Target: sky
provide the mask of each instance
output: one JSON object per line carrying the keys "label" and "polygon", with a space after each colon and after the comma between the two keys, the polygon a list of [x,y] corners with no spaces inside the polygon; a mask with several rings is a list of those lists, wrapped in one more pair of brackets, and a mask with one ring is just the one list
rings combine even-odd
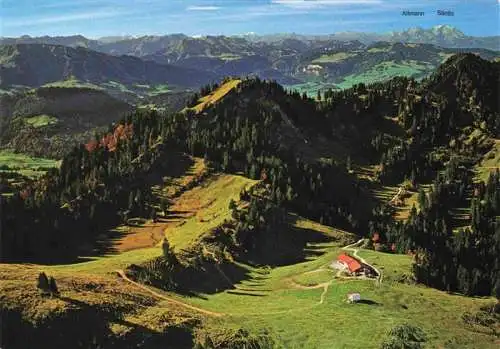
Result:
{"label": "sky", "polygon": [[[499,10],[500,0],[300,0],[43,0],[0,0],[0,36],[9,37],[25,35],[35,36],[50,35],[70,35],[79,34],[92,38],[121,35],[162,35],[174,33],[183,33],[189,35],[219,35],[288,33],[311,34],[326,34],[349,31],[383,33],[403,30],[416,26],[427,28],[442,24],[453,25],[468,35],[481,36],[500,35],[499,20]],[[424,16],[419,17],[401,16],[403,10],[425,12]],[[437,16],[437,10],[454,11],[454,17]]]}

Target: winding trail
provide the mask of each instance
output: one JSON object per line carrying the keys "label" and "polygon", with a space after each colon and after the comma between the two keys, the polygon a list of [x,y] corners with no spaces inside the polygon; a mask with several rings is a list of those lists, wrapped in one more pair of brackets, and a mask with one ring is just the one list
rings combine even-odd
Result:
{"label": "winding trail", "polygon": [[274,105],[273,108],[276,111],[280,113],[282,118],[287,125],[291,127],[298,136],[300,138],[304,141],[305,144],[308,144],[308,140],[306,138],[299,129],[300,128],[297,128],[289,118],[287,114],[283,111],[279,105]]}
{"label": "winding trail", "polygon": [[378,275],[377,280],[377,284],[381,284],[383,280],[383,273],[372,265],[370,264],[363,258],[358,255],[359,248],[354,248],[355,246],[359,246],[364,240],[365,239],[361,239],[356,242],[346,246],[342,248],[342,250],[349,251],[353,252],[353,256],[360,260],[362,263],[367,265],[373,269],[377,274]]}
{"label": "winding trail", "polygon": [[404,189],[403,191],[403,187],[399,187],[398,191],[397,192],[392,198],[389,202],[389,204],[393,203],[396,199],[398,199],[401,194],[402,196]]}
{"label": "winding trail", "polygon": [[[123,270],[116,270],[116,272],[120,278],[129,283],[159,299],[181,306],[199,313],[214,317],[223,317],[237,315],[235,314],[231,314],[211,311],[198,307],[189,304],[171,297],[162,294],[153,290],[146,286],[132,280],[128,277]],[[260,312],[253,314],[245,314],[245,316],[262,315],[264,314],[269,315],[285,314],[299,310],[303,311],[324,304],[328,290],[334,280],[310,286],[301,285],[297,283],[290,278],[290,283],[294,289],[306,290],[310,290],[323,288],[323,292],[321,293],[319,302],[307,307],[290,309],[281,311],[267,312]],[[378,286],[382,283],[383,275],[378,269],[366,262],[366,260],[358,255],[359,248],[356,248],[364,241],[361,239],[356,242],[343,247],[342,250],[354,252],[352,254],[363,263],[374,269],[378,275],[377,282]],[[218,268],[219,271],[232,286],[235,286],[223,271]],[[217,261],[215,254],[211,251],[205,250],[204,252],[210,255]],[[305,274],[317,272],[328,269],[320,268],[319,269],[307,272]]]}
{"label": "winding trail", "polygon": [[323,288],[323,291],[320,297],[320,301],[315,305],[320,305],[324,303],[325,297],[329,287],[332,284],[333,280],[328,282],[317,284],[318,285],[308,286],[302,285],[297,283],[290,279],[290,283],[294,286],[294,288],[302,290],[309,290],[314,289]]}
{"label": "winding trail", "polygon": [[220,267],[219,265],[220,263],[216,256],[214,252],[210,251],[204,246],[202,246],[202,249],[204,253],[208,254],[212,257],[215,262],[214,266],[222,277],[227,281],[228,285],[237,289],[239,289],[239,288],[227,275]]}
{"label": "winding trail", "polygon": [[[127,277],[123,270],[116,270],[116,273],[125,281],[149,293],[157,298],[161,299],[173,304],[179,305],[192,310],[209,316],[218,317],[236,316],[238,314],[232,314],[215,312],[200,308],[161,294],[141,284],[134,281]],[[297,289],[305,289],[303,290],[323,288],[323,292],[321,294],[319,302],[307,307],[287,309],[287,310],[267,312],[245,313],[245,316],[277,315],[281,314],[285,314],[297,311],[301,311],[311,309],[324,303],[327,291],[333,281],[312,286],[304,286],[292,282]]]}
{"label": "winding trail", "polygon": [[116,272],[122,279],[147,292],[160,299],[162,299],[170,303],[176,304],[203,314],[216,317],[221,317],[227,315],[223,313],[215,312],[211,311],[197,307],[191,305],[167,296],[161,294],[141,284],[134,281],[127,277],[123,270],[116,270]]}

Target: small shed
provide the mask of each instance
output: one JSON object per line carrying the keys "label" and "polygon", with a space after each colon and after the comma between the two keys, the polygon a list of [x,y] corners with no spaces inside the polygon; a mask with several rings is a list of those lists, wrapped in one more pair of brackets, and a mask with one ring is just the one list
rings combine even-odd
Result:
{"label": "small shed", "polygon": [[347,299],[349,303],[355,303],[360,301],[361,299],[361,297],[359,293],[349,293],[347,296],[348,299]]}

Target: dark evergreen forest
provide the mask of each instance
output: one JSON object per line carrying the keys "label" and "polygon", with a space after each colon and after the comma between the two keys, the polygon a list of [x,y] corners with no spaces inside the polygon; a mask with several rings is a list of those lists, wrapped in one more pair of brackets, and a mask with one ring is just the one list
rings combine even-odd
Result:
{"label": "dark evergreen forest", "polygon": [[[155,217],[154,198],[147,184],[149,177],[169,164],[165,159],[170,153],[179,151],[205,158],[215,171],[241,173],[253,179],[262,179],[269,204],[258,204],[250,199],[252,213],[232,215],[236,221],[255,221],[260,215],[268,217],[274,212],[290,211],[320,222],[371,237],[377,232],[384,246],[394,246],[395,253],[415,253],[414,271],[418,281],[442,289],[476,295],[500,294],[500,173],[493,171],[486,183],[474,181],[472,169],[487,149],[485,145],[463,141],[464,127],[477,128],[492,138],[500,136],[500,113],[498,103],[499,63],[492,63],[470,54],[452,56],[431,76],[419,82],[404,77],[370,85],[359,84],[348,90],[325,92],[315,100],[285,89],[277,83],[248,78],[221,100],[198,114],[189,109],[177,113],[135,112],[70,152],[64,159],[59,170],[53,170],[40,180],[29,184],[9,198],[1,198],[2,261],[42,261],[50,263],[74,257],[80,244],[95,241],[100,233],[134,216]],[[432,183],[430,192],[420,191],[418,209],[414,208],[405,224],[395,221],[383,203],[364,204],[369,198],[364,186],[351,168],[351,159],[375,160],[378,165],[377,180],[383,184],[399,183],[407,178],[415,187],[422,183]],[[323,158],[316,146],[319,138],[335,144],[346,144],[350,152],[341,159]],[[470,228],[453,231],[450,209],[467,204],[471,209]],[[265,225],[251,231],[241,228],[238,233],[247,246],[254,246],[265,237]],[[397,122],[405,132],[387,132],[387,123]],[[218,86],[205,86],[196,97],[207,95]]]}

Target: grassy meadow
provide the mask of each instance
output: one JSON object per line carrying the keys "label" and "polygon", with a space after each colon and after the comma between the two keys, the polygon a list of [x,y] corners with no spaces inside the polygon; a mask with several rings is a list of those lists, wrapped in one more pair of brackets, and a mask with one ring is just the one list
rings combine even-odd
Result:
{"label": "grassy meadow", "polygon": [[428,71],[429,71],[434,67],[431,65],[425,65],[419,62],[413,61],[404,61],[400,62],[390,61],[383,62],[360,74],[354,74],[344,77],[342,81],[337,84],[338,87],[344,89],[348,88],[356,84],[363,83],[367,84],[382,81],[389,80],[392,78],[399,76],[407,76],[420,77]]}
{"label": "grassy meadow", "polygon": [[60,166],[60,161],[51,159],[39,158],[35,157],[31,157],[25,154],[17,153],[12,152],[7,150],[0,150],[0,171],[13,171],[18,172],[23,175],[30,177],[38,177],[46,173],[46,169]]}
{"label": "grassy meadow", "polygon": [[341,52],[337,52],[339,53],[321,55],[320,57],[312,61],[312,63],[316,64],[321,63],[338,63],[343,61],[351,57],[353,57],[357,55],[357,53]]}
{"label": "grassy meadow", "polygon": [[[384,266],[383,273],[389,274],[379,287],[373,280],[351,280],[335,279],[333,273],[323,268],[341,252],[338,246],[324,245],[324,255],[299,264],[275,268],[271,270],[250,268],[251,278],[235,285],[236,289],[198,298],[190,298],[185,300],[200,307],[225,313],[227,322],[241,324],[257,332],[267,327],[285,348],[313,348],[317,349],[346,348],[379,348],[388,331],[394,326],[408,321],[423,328],[429,337],[428,347],[444,347],[453,343],[458,348],[495,348],[494,340],[490,336],[474,333],[465,328],[460,316],[463,312],[477,310],[481,305],[490,304],[492,300],[476,299],[453,295],[421,286],[399,283],[394,280],[410,273],[411,257],[385,254],[372,251],[363,251],[360,255],[375,264]],[[358,304],[346,304],[346,294],[358,291],[365,302]],[[325,283],[328,287],[313,287]],[[304,289],[298,283],[311,289]]]}
{"label": "grassy meadow", "polygon": [[98,90],[102,90],[103,88],[97,85],[83,81],[74,78],[70,78],[66,80],[57,81],[45,84],[41,87],[64,88],[84,88]]}
{"label": "grassy meadow", "polygon": [[42,114],[43,115],[39,115],[27,118],[24,119],[25,123],[35,128],[39,128],[56,124],[60,121],[55,117],[50,115]]}
{"label": "grassy meadow", "polygon": [[[84,257],[81,263],[63,265],[47,266],[47,270],[94,273],[99,274],[105,274],[111,271],[125,268],[131,264],[140,264],[159,256],[161,252],[159,245],[165,235],[175,252],[191,247],[205,233],[222,224],[225,219],[230,219],[230,212],[228,208],[230,200],[239,200],[239,195],[242,190],[258,182],[241,176],[225,175],[217,175],[207,179],[203,184],[185,192],[175,199],[169,209],[169,214],[165,219],[161,218],[156,222],[148,221],[143,225],[136,227],[119,226],[113,230],[114,234],[119,233],[114,242],[116,251],[104,256],[94,257]],[[189,179],[178,179],[188,184]],[[193,166],[200,166],[198,163]]]}
{"label": "grassy meadow", "polygon": [[[360,249],[359,255],[380,270],[383,275],[382,283],[378,284],[373,280],[361,280],[338,278],[329,265],[342,251],[340,241],[308,245],[312,253],[302,262],[277,267],[255,266],[237,263],[249,273],[247,278],[237,283],[230,289],[212,294],[202,294],[195,296],[185,296],[154,289],[160,294],[197,308],[224,314],[217,317],[197,313],[208,328],[223,329],[242,326],[254,333],[269,331],[281,348],[302,348],[321,349],[344,348],[378,348],[390,329],[396,325],[409,322],[422,328],[428,336],[427,348],[495,348],[494,337],[486,333],[474,332],[464,324],[460,316],[466,312],[477,312],[480,307],[493,303],[491,298],[472,298],[455,295],[422,286],[401,282],[411,274],[412,257],[405,255],[396,255]],[[155,257],[160,253],[159,247],[126,252],[113,257],[101,258],[91,262],[74,265],[42,268],[49,273],[66,277],[83,273],[90,275],[99,274],[116,282],[116,277],[111,272],[128,264]],[[328,236],[340,239],[354,239],[353,235],[296,216],[295,228],[314,230]],[[178,306],[168,301],[148,309],[148,316]],[[357,304],[347,304],[346,297],[349,292],[360,292],[363,302]],[[194,240],[186,234],[185,246]],[[155,326],[154,322],[148,326]]]}

